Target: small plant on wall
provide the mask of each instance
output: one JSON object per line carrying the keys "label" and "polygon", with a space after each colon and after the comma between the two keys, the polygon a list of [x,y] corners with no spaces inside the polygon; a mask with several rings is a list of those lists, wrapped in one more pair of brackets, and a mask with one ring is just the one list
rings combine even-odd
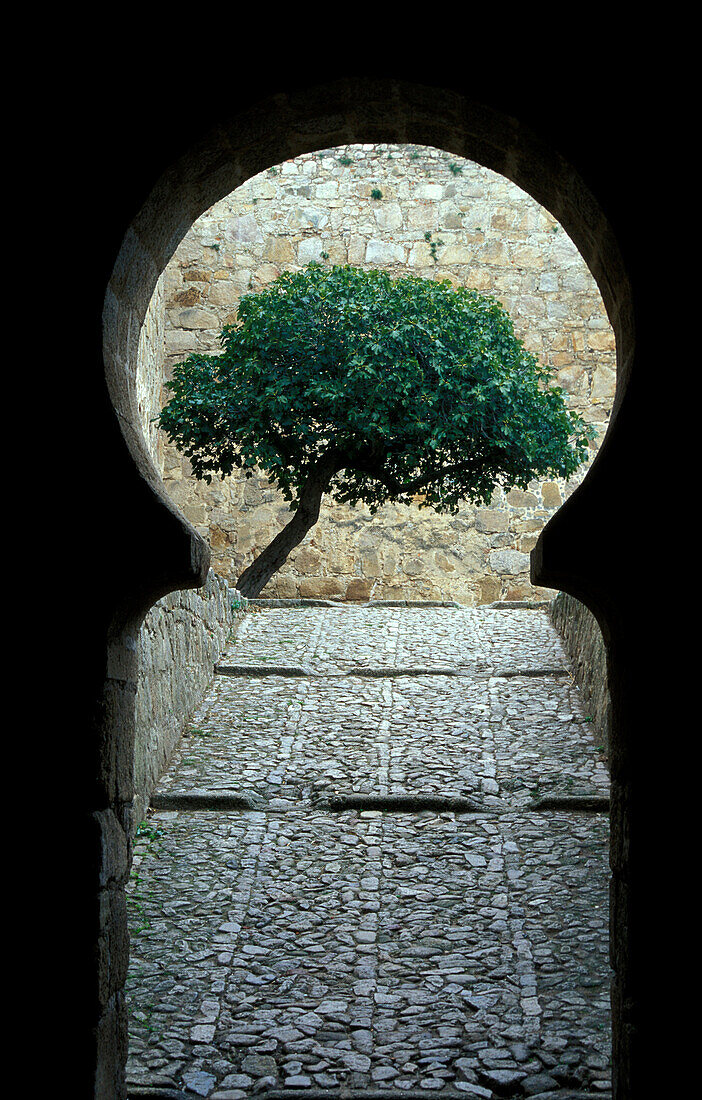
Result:
{"label": "small plant on wall", "polygon": [[424,235],[425,240],[429,243],[431,256],[434,263],[438,263],[438,248],[444,244],[444,240],[438,240],[434,241],[432,238],[432,233],[428,231]]}

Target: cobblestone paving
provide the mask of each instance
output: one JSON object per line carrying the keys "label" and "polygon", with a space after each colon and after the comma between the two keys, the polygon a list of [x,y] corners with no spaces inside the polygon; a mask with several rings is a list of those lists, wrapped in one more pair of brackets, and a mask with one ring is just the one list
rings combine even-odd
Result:
{"label": "cobblestone paving", "polygon": [[417,1096],[431,1093],[469,1098],[607,1096],[609,1087],[608,849],[607,774],[557,635],[543,610],[291,607],[250,612],[162,781],[137,845],[129,896],[132,945],[128,992],[131,1025],[128,1076],[134,1095],[148,1086],[222,1100],[279,1094]]}

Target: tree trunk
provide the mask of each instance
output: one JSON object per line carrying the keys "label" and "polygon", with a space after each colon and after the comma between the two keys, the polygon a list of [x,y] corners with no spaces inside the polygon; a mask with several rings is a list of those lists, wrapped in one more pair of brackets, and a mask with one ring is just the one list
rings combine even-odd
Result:
{"label": "tree trunk", "polygon": [[339,458],[337,453],[320,460],[307,479],[300,492],[300,501],[297,511],[291,520],[241,575],[237,582],[237,589],[245,598],[255,598],[285,562],[291,552],[303,539],[318,520],[323,494],[328,488],[332,478],[344,466],[339,464]]}

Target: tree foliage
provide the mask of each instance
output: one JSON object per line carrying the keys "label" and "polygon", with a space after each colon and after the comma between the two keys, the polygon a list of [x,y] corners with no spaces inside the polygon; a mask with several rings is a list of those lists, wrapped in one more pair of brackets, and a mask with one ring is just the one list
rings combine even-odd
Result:
{"label": "tree foliage", "polygon": [[196,476],[207,481],[242,469],[248,477],[259,467],[294,508],[313,515],[313,499],[325,492],[344,504],[366,503],[372,514],[387,501],[408,503],[421,493],[423,505],[455,513],[462,500],[487,504],[496,488],[526,487],[535,477],[570,477],[586,457],[591,431],[567,406],[563,392],[552,382],[552,375],[515,335],[510,316],[497,300],[466,288],[412,276],[393,279],[382,271],[314,265],[284,274],[263,290],[241,298],[236,325],[223,328],[221,355],[192,355],[175,369],[168,386],[172,396],[160,415],[159,425],[189,459]]}

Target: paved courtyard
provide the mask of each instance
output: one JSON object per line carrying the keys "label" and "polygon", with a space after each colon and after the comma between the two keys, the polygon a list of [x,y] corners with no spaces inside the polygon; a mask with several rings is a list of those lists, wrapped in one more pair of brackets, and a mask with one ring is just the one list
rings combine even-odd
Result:
{"label": "paved courtyard", "polygon": [[130,887],[130,1094],[242,1099],[253,1096],[418,1096],[478,1098],[607,1096],[609,1088],[608,839],[608,774],[558,636],[543,609],[423,607],[295,606],[254,609],[246,616],[153,799],[155,808],[140,829]]}

